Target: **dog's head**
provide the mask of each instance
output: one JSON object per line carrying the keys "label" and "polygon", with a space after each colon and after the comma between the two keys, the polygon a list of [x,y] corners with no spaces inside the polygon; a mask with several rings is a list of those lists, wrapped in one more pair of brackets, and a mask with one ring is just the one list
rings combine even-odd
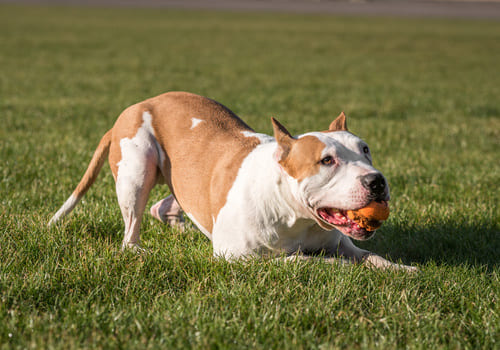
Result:
{"label": "dog's head", "polygon": [[347,130],[346,118],[343,112],[338,118],[333,121],[327,131],[306,133],[295,138],[277,121],[273,118],[274,135],[278,145],[275,155],[277,161],[285,173],[293,194],[308,217],[312,218],[323,228],[327,230],[336,229],[355,239],[362,240],[370,238],[374,231],[368,231],[362,228],[347,217],[347,210],[356,210],[364,207],[373,201],[388,201],[390,197],[388,184],[384,176],[372,166],[372,159],[368,145],[364,141]]}

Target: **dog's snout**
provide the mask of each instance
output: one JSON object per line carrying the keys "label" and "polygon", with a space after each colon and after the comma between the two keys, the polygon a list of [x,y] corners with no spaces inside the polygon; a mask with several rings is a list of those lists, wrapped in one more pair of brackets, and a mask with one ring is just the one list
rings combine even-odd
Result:
{"label": "dog's snout", "polygon": [[387,184],[385,179],[382,174],[378,173],[371,173],[363,176],[360,180],[363,187],[369,190],[372,195],[375,199],[379,199],[383,200],[385,196]]}

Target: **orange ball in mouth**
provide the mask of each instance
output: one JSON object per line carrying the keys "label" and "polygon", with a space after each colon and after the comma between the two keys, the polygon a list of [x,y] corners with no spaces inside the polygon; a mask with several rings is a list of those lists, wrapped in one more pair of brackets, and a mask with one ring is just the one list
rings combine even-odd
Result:
{"label": "orange ball in mouth", "polygon": [[350,219],[354,221],[360,226],[365,229],[369,231],[374,231],[382,225],[382,221],[386,220],[388,218],[390,211],[387,201],[376,202],[378,201],[373,201],[365,207],[357,210],[348,210],[347,215]]}

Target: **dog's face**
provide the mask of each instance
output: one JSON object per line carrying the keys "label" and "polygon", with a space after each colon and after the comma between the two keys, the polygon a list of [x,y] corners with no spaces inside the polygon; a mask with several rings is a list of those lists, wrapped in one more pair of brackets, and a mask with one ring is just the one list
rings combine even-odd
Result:
{"label": "dog's face", "polygon": [[374,231],[368,231],[362,228],[347,217],[346,210],[356,210],[364,207],[374,200],[381,201],[389,201],[389,188],[386,180],[380,172],[372,166],[372,159],[368,146],[363,140],[347,131],[345,115],[341,114],[330,126],[329,130],[325,132],[312,132],[293,138],[283,126],[273,119],[275,137],[278,143],[276,158],[281,167],[286,173],[289,184],[295,197],[309,216],[315,220],[321,227],[327,230],[336,229],[355,239],[362,240],[370,238]]}

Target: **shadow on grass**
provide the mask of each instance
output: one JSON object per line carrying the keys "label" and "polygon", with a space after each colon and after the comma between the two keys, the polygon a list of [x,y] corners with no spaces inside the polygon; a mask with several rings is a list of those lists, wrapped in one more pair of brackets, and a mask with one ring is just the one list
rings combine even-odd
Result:
{"label": "shadow on grass", "polygon": [[[476,226],[459,224],[448,222],[440,224],[404,226],[387,223],[371,240],[363,242],[353,241],[356,245],[388,258],[392,261],[401,261],[406,264],[423,264],[431,262],[453,266],[461,265],[484,266],[489,270],[500,266],[500,229],[496,223],[484,223]],[[123,222],[118,218],[114,220],[110,218],[109,220],[85,222],[81,228],[82,222],[74,222],[69,229],[78,229],[83,230],[85,234],[97,240],[110,240],[119,247],[123,238]],[[159,223],[167,236],[169,227]],[[147,237],[147,232],[142,232],[141,237],[145,239],[152,239]],[[187,231],[186,236],[198,233]],[[207,239],[206,241],[207,246],[211,244]]]}
{"label": "shadow on grass", "polygon": [[455,265],[485,266],[488,270],[498,267],[500,262],[500,228],[494,223],[486,223],[476,226],[447,223],[422,226],[404,227],[396,225],[389,225],[383,227],[371,241],[355,243],[359,246],[368,249],[380,255],[389,257],[393,261],[400,260],[407,264],[415,263],[424,264],[428,262],[434,262],[438,264]]}

